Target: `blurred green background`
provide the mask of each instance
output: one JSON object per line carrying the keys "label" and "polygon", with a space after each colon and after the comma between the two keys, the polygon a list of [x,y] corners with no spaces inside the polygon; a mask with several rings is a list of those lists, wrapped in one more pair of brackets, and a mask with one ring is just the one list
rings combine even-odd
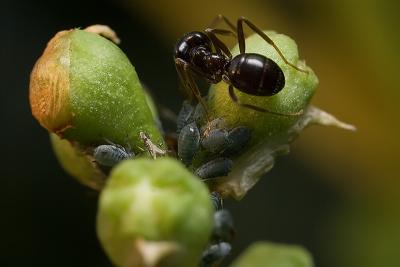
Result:
{"label": "blurred green background", "polygon": [[0,141],[2,169],[0,192],[1,221],[0,266],[111,266],[97,243],[94,227],[97,201],[97,195],[74,181],[61,170],[52,154],[46,133],[31,116],[28,101],[29,73],[48,41],[57,31],[74,27],[83,27],[96,23],[108,24],[117,31],[122,41],[121,47],[135,65],[140,78],[148,86],[159,103],[178,112],[182,100],[172,58],[172,50],[175,42],[185,32],[204,29],[215,15],[221,13],[234,20],[240,16],[246,16],[263,29],[270,29],[287,34],[297,41],[301,55],[318,75],[320,82],[313,104],[358,127],[358,131],[353,133],[331,128],[316,127],[308,129],[293,145],[291,154],[278,160],[277,164],[241,202],[228,201],[227,206],[233,213],[238,233],[232,256],[226,261],[226,265],[251,242],[261,240],[301,244],[312,252],[317,266],[328,267],[400,267],[400,178],[398,173],[400,144],[398,140],[400,133],[400,88],[399,61],[400,35],[398,15],[400,5],[394,0],[337,1],[287,0],[209,1],[160,0],[156,1],[110,0],[75,0],[60,2],[19,0],[4,1],[0,10],[1,36],[1,113],[2,128]]}

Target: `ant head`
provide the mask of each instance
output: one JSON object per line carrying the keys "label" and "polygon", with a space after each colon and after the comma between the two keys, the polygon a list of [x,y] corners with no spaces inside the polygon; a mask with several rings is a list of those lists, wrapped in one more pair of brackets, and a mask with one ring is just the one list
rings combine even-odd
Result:
{"label": "ant head", "polygon": [[205,33],[201,32],[190,32],[186,34],[176,43],[174,51],[174,56],[175,58],[179,58],[187,62],[191,61],[190,60],[190,54],[193,48],[196,48],[201,46],[207,48],[211,51],[212,44],[211,40],[209,38]]}

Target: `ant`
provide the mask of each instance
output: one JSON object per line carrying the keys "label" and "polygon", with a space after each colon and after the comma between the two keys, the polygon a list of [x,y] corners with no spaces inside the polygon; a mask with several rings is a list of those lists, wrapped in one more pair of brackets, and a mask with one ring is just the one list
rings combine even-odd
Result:
{"label": "ant", "polygon": [[[190,32],[183,36],[177,43],[174,50],[174,58],[177,71],[185,89],[190,91],[190,100],[193,100],[193,96],[202,104],[208,118],[206,106],[197,86],[194,80],[193,75],[203,78],[208,82],[214,84],[218,83],[223,80],[229,85],[229,93],[230,97],[237,105],[258,111],[284,116],[297,116],[303,114],[302,110],[298,112],[294,113],[285,114],[269,110],[249,104],[240,102],[234,91],[235,88],[244,93],[256,96],[271,96],[276,94],[284,88],[285,82],[285,77],[283,72],[279,66],[271,59],[256,53],[245,53],[245,38],[243,30],[243,22],[275,49],[286,64],[301,72],[308,73],[307,71],[297,67],[288,61],[277,46],[270,37],[246,18],[241,16],[237,21],[237,27],[223,15],[218,15],[210,25],[214,25],[220,21],[224,21],[231,30],[212,28],[207,28],[202,32],[198,31]],[[237,37],[240,54],[234,57],[226,46],[216,35]]]}

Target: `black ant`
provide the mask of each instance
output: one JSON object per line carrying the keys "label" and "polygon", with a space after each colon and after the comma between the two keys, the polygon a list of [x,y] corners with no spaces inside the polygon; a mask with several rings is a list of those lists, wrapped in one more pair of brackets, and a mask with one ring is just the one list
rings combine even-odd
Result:
{"label": "black ant", "polygon": [[[243,22],[275,49],[284,62],[299,71],[307,73],[307,71],[299,68],[288,61],[272,40],[261,30],[246,18],[240,17],[237,21],[237,28],[224,15],[218,15],[212,25],[222,20],[228,25],[231,30],[219,29],[210,27],[201,32],[197,31],[188,33],[181,38],[176,44],[174,52],[174,57],[177,71],[185,89],[190,91],[190,98],[196,97],[202,105],[207,113],[206,105],[193,78],[193,74],[205,79],[210,83],[216,84],[222,80],[229,84],[229,94],[231,99],[240,106],[255,110],[261,112],[265,112],[277,115],[290,116],[296,116],[301,115],[303,111],[295,113],[284,114],[272,111],[246,103],[241,103],[235,93],[233,88],[236,88],[244,93],[256,96],[271,96],[276,94],[284,88],[285,82],[285,77],[283,72],[279,66],[271,59],[256,53],[245,53],[245,38],[243,30]],[[232,55],[227,47],[216,35],[231,36],[237,37],[239,46],[240,54],[232,58]]]}

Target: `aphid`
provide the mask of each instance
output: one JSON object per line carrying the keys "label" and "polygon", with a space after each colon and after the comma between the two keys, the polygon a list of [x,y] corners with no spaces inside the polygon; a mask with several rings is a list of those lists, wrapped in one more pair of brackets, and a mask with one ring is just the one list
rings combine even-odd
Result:
{"label": "aphid", "polygon": [[225,176],[231,171],[233,164],[232,160],[231,160],[227,158],[217,158],[215,159],[210,161],[202,165],[197,169],[196,168],[195,174],[202,179],[209,179],[217,177]]}
{"label": "aphid", "polygon": [[139,134],[142,140],[148,151],[153,158],[154,159],[156,159],[157,155],[161,155],[162,156],[166,154],[166,151],[160,148],[152,142],[149,136],[145,133],[141,131]]}
{"label": "aphid", "polygon": [[195,155],[199,149],[200,139],[200,133],[196,123],[192,122],[184,127],[181,131],[178,138],[178,155],[181,160],[184,164],[188,166],[191,165],[193,159]]}
{"label": "aphid", "polygon": [[106,145],[101,145],[96,147],[93,154],[95,161],[101,165],[109,167],[113,167],[114,166],[121,161],[127,159],[132,158],[136,155],[135,154],[122,146],[115,144],[110,144]]}
{"label": "aphid", "polygon": [[[222,20],[229,26],[230,30],[212,28],[208,28],[201,32],[196,31],[188,33],[181,38],[177,43],[174,50],[174,58],[177,71],[190,99],[197,98],[207,113],[206,105],[194,80],[193,75],[203,78],[210,83],[216,84],[223,80],[229,85],[229,94],[231,99],[238,105],[247,108],[262,112],[266,112],[277,115],[292,116],[302,115],[302,110],[296,113],[284,114],[249,104],[240,102],[234,91],[235,88],[244,93],[256,96],[271,96],[277,94],[284,88],[285,82],[285,77],[283,72],[277,63],[261,54],[253,53],[246,53],[245,42],[245,38],[243,30],[243,22],[276,50],[285,63],[290,66],[299,71],[307,73],[307,71],[299,68],[288,61],[277,46],[270,37],[246,18],[240,17],[237,21],[236,28],[226,17],[219,15],[217,19]],[[234,57],[226,46],[216,35],[234,36],[237,37],[240,54]]]}
{"label": "aphid", "polygon": [[202,127],[201,126],[201,130],[202,136],[203,138],[207,136],[211,130],[216,129],[220,129],[225,128],[225,123],[224,119],[220,118],[216,118],[210,121],[206,121],[208,122]]}
{"label": "aphid", "polygon": [[198,103],[195,108],[192,114],[192,118],[194,122],[199,123],[200,123],[204,116],[205,110],[204,112],[204,107],[199,103]]}
{"label": "aphid", "polygon": [[229,211],[225,209],[222,209],[215,212],[214,215],[213,239],[219,242],[221,241],[230,242],[231,242],[235,234],[233,219]]}
{"label": "aphid", "polygon": [[236,127],[229,131],[227,139],[228,139],[228,143],[225,147],[221,153],[222,156],[227,157],[232,156],[238,153],[243,150],[250,140],[251,136],[251,131],[248,127],[242,126],[238,126],[240,127]]}
{"label": "aphid", "polygon": [[227,130],[223,129],[214,129],[210,130],[206,136],[204,136],[201,142],[202,146],[208,151],[212,153],[216,153],[220,152],[223,157],[229,157],[234,155],[242,151],[249,141],[251,137],[251,130],[247,127],[243,126],[239,126],[234,128],[228,132]]}
{"label": "aphid", "polygon": [[209,131],[207,135],[202,138],[201,143],[202,147],[208,151],[212,153],[216,153],[220,151],[225,147],[228,145],[229,141],[228,136],[228,132],[224,129],[213,129]]}
{"label": "aphid", "polygon": [[177,125],[177,134],[179,134],[183,127],[192,122],[199,123],[203,117],[204,115],[204,111],[203,107],[199,104],[197,104],[194,108],[189,102],[185,100],[182,105],[181,109],[177,117],[176,123]]}
{"label": "aphid", "polygon": [[199,264],[199,267],[208,267],[215,266],[216,263],[219,262],[229,254],[231,250],[231,245],[225,242],[221,242],[216,244],[211,245],[203,252],[201,260]]}
{"label": "aphid", "polygon": [[179,136],[180,131],[188,124],[191,122],[192,114],[194,110],[193,106],[187,101],[184,101],[181,108],[180,112],[178,113],[177,122],[176,120],[177,128],[177,133]]}
{"label": "aphid", "polygon": [[215,191],[213,193],[212,191],[210,195],[211,199],[211,200],[216,211],[221,210],[223,207],[223,202],[221,197],[219,193]]}

